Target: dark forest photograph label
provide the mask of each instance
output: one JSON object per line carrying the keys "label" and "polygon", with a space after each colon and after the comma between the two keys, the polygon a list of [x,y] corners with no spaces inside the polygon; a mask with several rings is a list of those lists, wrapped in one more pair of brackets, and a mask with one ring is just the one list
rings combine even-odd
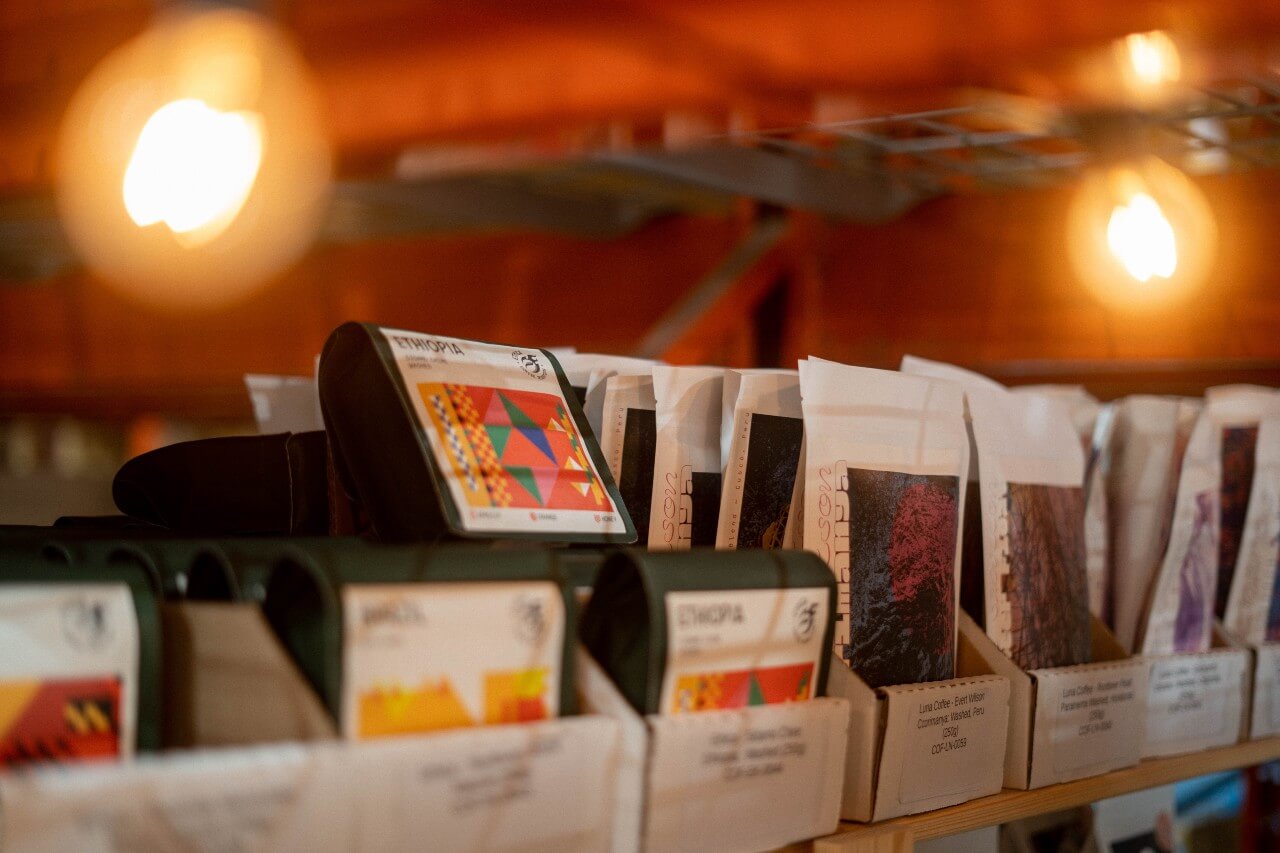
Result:
{"label": "dark forest photograph label", "polygon": [[955,555],[958,524],[958,477],[909,474],[899,472],[846,469],[845,475],[835,478],[847,503],[851,571],[847,599],[839,608],[848,613],[848,639],[836,652],[872,687],[948,679],[954,674]]}
{"label": "dark forest photograph label", "polygon": [[630,512],[640,542],[647,542],[649,535],[656,440],[656,416],[653,410],[628,408],[625,412],[622,452],[618,483],[623,502]]}
{"label": "dark forest photograph label", "polygon": [[1009,482],[1004,517],[1007,524],[1007,573],[999,579],[998,591],[1007,609],[1008,654],[1020,667],[1027,670],[1078,664],[1090,661],[1090,618],[1088,606],[1083,535],[1084,499],[1083,488]]}
{"label": "dark forest photograph label", "polygon": [[750,431],[742,493],[734,540],[736,548],[781,548],[800,459],[800,449],[803,436],[803,423],[801,419],[755,413],[750,416]]}

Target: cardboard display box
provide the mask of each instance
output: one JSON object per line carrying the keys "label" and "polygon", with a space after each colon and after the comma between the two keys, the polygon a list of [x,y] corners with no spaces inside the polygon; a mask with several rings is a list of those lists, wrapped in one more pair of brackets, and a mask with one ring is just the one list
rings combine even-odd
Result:
{"label": "cardboard display box", "polygon": [[1215,626],[1212,650],[1202,653],[1151,657],[1148,681],[1143,758],[1163,757],[1233,744],[1245,739],[1249,730],[1249,696],[1253,669],[1249,651],[1225,634],[1219,626]]}
{"label": "cardboard display box", "polygon": [[275,636],[257,605],[231,602],[180,602],[163,605],[166,718],[164,735],[168,747],[240,747],[171,753],[139,764],[93,769],[94,776],[0,778],[0,805],[22,818],[6,825],[5,850],[90,849],[84,833],[105,832],[104,851],[173,844],[184,849],[219,849],[396,851],[420,849],[424,837],[441,849],[628,850],[635,848],[635,820],[618,803],[624,791],[640,787],[629,781],[622,760],[622,725],[604,716],[577,716],[521,724],[464,728],[357,743],[338,742],[336,722]]}
{"label": "cardboard display box", "polygon": [[316,694],[281,645],[257,605],[226,602],[180,602],[161,605],[161,618],[165,647],[163,661],[165,704],[164,743],[167,748],[220,747],[292,741],[328,740],[337,738],[337,726]]}
{"label": "cardboard display box", "polygon": [[978,671],[1006,676],[1012,688],[1003,786],[1023,790],[1087,777],[1136,764],[1142,756],[1149,661],[1128,655],[1100,621],[1092,619],[1092,664],[1023,671],[998,649],[969,615],[960,613],[960,632],[969,642],[960,644],[962,671]]}
{"label": "cardboard display box", "polygon": [[119,853],[142,849],[381,852],[440,850],[606,851],[614,848],[616,782],[621,756],[620,724],[605,717],[575,717],[546,722],[463,729],[359,744],[336,742],[169,753],[122,765],[100,765],[0,776],[0,799],[5,809],[5,853],[63,850],[90,850]]}
{"label": "cardboard display box", "polygon": [[622,763],[619,772],[614,853],[633,851],[699,850],[704,852],[766,850],[833,832],[839,820],[850,703],[840,698],[818,698],[810,701],[676,715],[638,715],[587,651],[579,650],[578,669],[583,707],[614,718],[622,727]]}
{"label": "cardboard display box", "polygon": [[973,650],[964,651],[969,639],[961,634],[958,678],[937,682],[872,689],[842,661],[832,657],[827,692],[851,702],[841,817],[846,820],[877,821],[954,805],[998,792],[1001,788],[1009,712],[1010,686],[1008,678],[970,669],[965,663],[976,659]]}
{"label": "cardboard display box", "polygon": [[1250,657],[1249,668],[1252,678],[1252,695],[1249,718],[1248,738],[1259,739],[1280,735],[1280,643],[1267,642],[1254,646],[1246,646]]}

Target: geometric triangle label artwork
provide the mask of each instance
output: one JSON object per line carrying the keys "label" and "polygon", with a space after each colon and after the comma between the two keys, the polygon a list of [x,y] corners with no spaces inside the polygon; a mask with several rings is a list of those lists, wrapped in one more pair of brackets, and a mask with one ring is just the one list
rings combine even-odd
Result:
{"label": "geometric triangle label artwork", "polygon": [[601,483],[590,469],[581,435],[561,399],[553,394],[448,383],[422,383],[417,387],[432,415],[431,426],[440,445],[442,461],[449,463],[448,473],[462,485],[468,506],[519,509],[534,508],[599,511],[611,505]]}
{"label": "geometric triangle label artwork", "polygon": [[538,426],[516,403],[509,399],[508,393],[498,392],[495,396],[501,400],[511,425],[518,427],[528,427],[537,430]]}
{"label": "geometric triangle label artwork", "polygon": [[486,425],[485,429],[497,455],[501,458],[514,427],[497,425]]}
{"label": "geometric triangle label artwork", "polygon": [[548,435],[541,429],[534,427],[517,427],[521,435],[545,454],[546,458],[545,463],[555,467],[557,461],[555,455],[552,450]]}
{"label": "geometric triangle label artwork", "polygon": [[[539,485],[533,469],[526,467],[508,467],[507,471],[513,479],[533,497],[537,506],[542,506],[545,502],[544,493],[539,489]],[[524,503],[513,501],[514,505],[520,506]]]}

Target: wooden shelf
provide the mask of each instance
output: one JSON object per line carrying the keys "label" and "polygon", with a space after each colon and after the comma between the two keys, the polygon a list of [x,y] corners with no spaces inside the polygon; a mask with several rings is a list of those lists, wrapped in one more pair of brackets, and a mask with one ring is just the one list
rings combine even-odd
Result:
{"label": "wooden shelf", "polygon": [[1220,771],[1251,766],[1280,758],[1280,736],[1192,754],[1145,761],[1136,766],[1095,777],[1029,791],[1005,790],[998,794],[948,808],[874,824],[842,823],[836,834],[814,841],[814,853],[852,853],[856,851],[883,851],[889,853],[908,852],[916,841],[945,836],[1032,816],[1066,809],[1128,793]]}

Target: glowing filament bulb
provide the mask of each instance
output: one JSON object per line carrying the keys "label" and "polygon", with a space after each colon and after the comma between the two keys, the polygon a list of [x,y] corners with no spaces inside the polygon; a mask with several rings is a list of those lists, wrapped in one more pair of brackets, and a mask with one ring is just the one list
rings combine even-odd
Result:
{"label": "glowing filament bulb", "polygon": [[1180,53],[1173,40],[1165,33],[1158,30],[1146,33],[1134,33],[1125,37],[1123,43],[1129,66],[1135,82],[1142,86],[1156,87],[1179,80],[1182,74]]}
{"label": "glowing filament bulb", "polygon": [[1155,200],[1145,192],[1136,192],[1126,204],[1117,205],[1111,215],[1106,230],[1107,243],[1110,250],[1135,280],[1145,283],[1154,277],[1167,279],[1173,276],[1178,264],[1177,246],[1173,227]]}
{"label": "glowing filament bulb", "polygon": [[189,98],[170,102],[156,110],[142,128],[123,177],[123,197],[128,216],[142,228],[162,221],[185,247],[201,245],[218,236],[230,225],[246,202],[262,162],[264,138],[262,118],[254,112],[220,112],[199,99]]}

